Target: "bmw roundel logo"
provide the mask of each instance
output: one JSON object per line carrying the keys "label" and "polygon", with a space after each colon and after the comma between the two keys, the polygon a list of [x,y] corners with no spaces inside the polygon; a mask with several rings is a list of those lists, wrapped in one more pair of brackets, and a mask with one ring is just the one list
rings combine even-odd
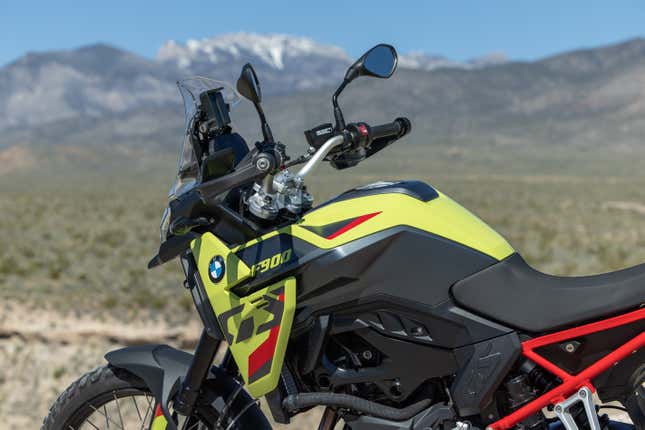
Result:
{"label": "bmw roundel logo", "polygon": [[223,277],[225,273],[225,263],[223,257],[218,255],[211,259],[209,266],[209,276],[212,282],[215,283],[219,282]]}

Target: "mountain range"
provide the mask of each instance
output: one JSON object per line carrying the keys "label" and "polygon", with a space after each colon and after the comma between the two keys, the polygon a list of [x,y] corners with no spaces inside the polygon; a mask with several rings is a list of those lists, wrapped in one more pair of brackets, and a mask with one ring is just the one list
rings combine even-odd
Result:
{"label": "mountain range", "polygon": [[[342,48],[320,44],[304,37],[239,33],[180,43],[169,41],[160,48],[156,58],[149,59],[102,43],[67,51],[29,53],[0,69],[0,148],[62,144],[70,146],[114,145],[120,147],[175,148],[180,137],[183,120],[181,100],[175,86],[176,80],[192,75],[202,75],[233,82],[244,63],[251,62],[257,70],[266,101],[265,109],[277,134],[287,139],[301,139],[303,130],[331,119],[330,95],[352,60]],[[533,61],[513,61],[498,53],[464,62],[453,61],[441,56],[412,53],[399,56],[399,70],[391,80],[359,79],[340,98],[348,118],[378,122],[404,115],[414,120],[415,132],[409,141],[475,145],[557,145],[644,147],[642,137],[645,132],[645,39],[634,39],[613,45],[572,51]],[[243,131],[257,137],[257,121],[247,102],[232,115]]]}

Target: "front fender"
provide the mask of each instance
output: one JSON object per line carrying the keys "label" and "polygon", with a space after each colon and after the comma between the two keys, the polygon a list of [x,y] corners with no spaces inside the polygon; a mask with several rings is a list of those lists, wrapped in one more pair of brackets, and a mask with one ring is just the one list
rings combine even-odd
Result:
{"label": "front fender", "polygon": [[167,408],[169,402],[181,387],[182,379],[186,374],[193,359],[193,354],[178,350],[167,345],[144,345],[124,348],[106,353],[105,358],[112,366],[126,370],[143,380],[155,398],[167,422],[167,430],[176,430],[176,426]]}

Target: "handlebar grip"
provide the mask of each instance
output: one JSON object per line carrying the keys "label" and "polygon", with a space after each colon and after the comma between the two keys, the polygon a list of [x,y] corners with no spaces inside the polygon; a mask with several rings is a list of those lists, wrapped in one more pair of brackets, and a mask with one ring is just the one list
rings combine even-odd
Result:
{"label": "handlebar grip", "polygon": [[409,119],[403,117],[401,118],[396,118],[393,122],[375,126],[371,127],[371,138],[376,139],[390,137],[395,137],[399,138],[410,132],[411,128],[411,123]]}

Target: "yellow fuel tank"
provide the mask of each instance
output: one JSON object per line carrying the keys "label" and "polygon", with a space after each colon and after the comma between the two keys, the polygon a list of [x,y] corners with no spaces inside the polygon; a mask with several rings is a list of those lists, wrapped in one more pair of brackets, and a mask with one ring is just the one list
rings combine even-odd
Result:
{"label": "yellow fuel tank", "polygon": [[301,221],[288,228],[290,234],[314,245],[319,248],[329,249],[383,230],[398,226],[409,226],[450,240],[466,246],[499,260],[505,259],[515,251],[505,239],[476,216],[448,197],[428,185],[418,181],[403,181],[401,182],[382,182],[351,190],[343,194],[306,214]]}

